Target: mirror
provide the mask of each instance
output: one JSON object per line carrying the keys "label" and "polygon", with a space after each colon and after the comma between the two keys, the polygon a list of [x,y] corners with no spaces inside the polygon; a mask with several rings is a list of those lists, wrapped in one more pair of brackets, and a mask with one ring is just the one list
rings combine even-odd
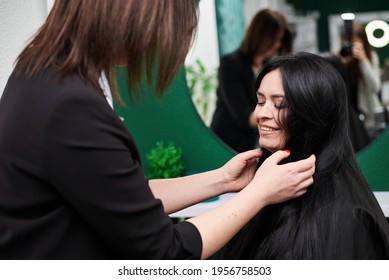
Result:
{"label": "mirror", "polygon": [[387,44],[382,47],[375,49],[380,59],[380,66],[382,70],[382,83],[380,95],[383,105],[382,111],[376,112],[376,128],[370,133],[374,139],[387,125],[388,115],[385,109],[389,109],[389,11],[383,1],[369,1],[369,3],[361,3],[357,1],[343,0],[330,0],[323,3],[313,3],[307,0],[281,0],[277,1],[245,0],[240,1],[226,0],[201,0],[199,4],[200,14],[197,36],[185,62],[186,67],[193,71],[192,75],[187,70],[187,78],[189,86],[194,80],[192,98],[199,113],[206,125],[210,125],[216,102],[217,73],[220,56],[236,50],[240,44],[246,27],[256,12],[266,7],[271,7],[283,12],[295,33],[293,51],[323,52],[327,51],[336,52],[340,47],[340,34],[343,22],[340,16],[343,12],[354,12],[357,21],[365,25],[374,20],[382,20],[381,25],[372,29],[371,34],[382,42],[388,40]]}

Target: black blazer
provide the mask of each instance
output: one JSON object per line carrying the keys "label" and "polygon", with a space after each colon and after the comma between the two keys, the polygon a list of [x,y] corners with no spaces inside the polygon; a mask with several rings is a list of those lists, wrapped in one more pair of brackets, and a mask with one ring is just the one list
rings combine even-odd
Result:
{"label": "black blazer", "polygon": [[75,77],[67,77],[60,81],[52,72],[47,71],[38,78],[29,79],[23,76],[17,77],[12,74],[7,84],[0,103],[0,259],[170,259],[199,258],[203,246],[199,232],[192,224],[185,222],[173,225],[160,200],[155,199],[142,172],[138,151],[132,137],[120,119],[97,90]]}
{"label": "black blazer", "polygon": [[240,49],[221,58],[218,76],[219,84],[217,91],[217,98],[216,107],[210,127],[217,136],[232,148],[238,152],[242,152],[254,148],[258,138],[258,131],[249,126],[249,116],[254,111],[256,104],[254,85],[254,80],[255,76],[252,70],[251,63],[248,57],[243,54]]}

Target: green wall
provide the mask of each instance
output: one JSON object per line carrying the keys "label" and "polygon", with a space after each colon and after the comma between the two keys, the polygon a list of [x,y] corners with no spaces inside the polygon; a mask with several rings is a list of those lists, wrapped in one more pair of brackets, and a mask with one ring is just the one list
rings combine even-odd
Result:
{"label": "green wall", "polygon": [[173,82],[162,98],[156,97],[153,91],[145,83],[143,93],[138,93],[140,98],[135,98],[133,103],[130,100],[129,95],[126,87],[125,68],[120,68],[118,75],[119,91],[125,103],[124,107],[115,104],[115,111],[122,117],[131,134],[134,138],[141,155],[143,168],[147,173],[147,161],[146,156],[158,141],[162,141],[166,144],[172,142],[182,149],[184,165],[187,174],[195,173],[220,167],[232,157],[236,154],[212,133],[204,123],[198,113],[189,94],[185,74],[184,68],[182,68]]}

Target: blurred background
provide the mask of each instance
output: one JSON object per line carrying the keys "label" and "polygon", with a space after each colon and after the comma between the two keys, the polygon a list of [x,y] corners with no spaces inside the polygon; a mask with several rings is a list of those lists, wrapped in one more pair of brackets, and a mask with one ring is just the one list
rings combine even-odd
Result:
{"label": "blurred background", "polygon": [[[298,0],[199,0],[200,18],[198,32],[185,63],[185,72],[190,94],[197,111],[207,127],[209,125],[215,109],[217,81],[217,71],[221,56],[237,49],[252,18],[259,10],[269,7],[276,9],[284,14],[294,35],[293,46],[293,51],[324,52],[337,52],[341,46],[341,35],[343,24],[341,13],[353,13],[356,21],[365,26],[376,20],[380,20],[380,24],[373,27],[371,33],[378,43],[373,46],[378,55],[382,79],[380,97],[384,106],[389,109],[389,1],[375,0],[328,0],[320,1]],[[34,33],[44,21],[55,0],[36,0],[32,1],[16,0],[0,0],[0,96],[12,70],[14,61],[26,42]],[[379,133],[387,126],[387,111],[384,117],[381,113],[377,124]]]}

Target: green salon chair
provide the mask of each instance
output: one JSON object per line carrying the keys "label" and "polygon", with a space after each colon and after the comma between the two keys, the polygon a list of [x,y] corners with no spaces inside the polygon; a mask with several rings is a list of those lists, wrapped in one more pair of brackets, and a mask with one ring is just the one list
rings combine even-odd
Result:
{"label": "green salon chair", "polygon": [[373,191],[385,191],[389,192],[389,128],[386,128],[373,142],[361,151],[357,153],[357,159],[361,169],[370,186]]}

